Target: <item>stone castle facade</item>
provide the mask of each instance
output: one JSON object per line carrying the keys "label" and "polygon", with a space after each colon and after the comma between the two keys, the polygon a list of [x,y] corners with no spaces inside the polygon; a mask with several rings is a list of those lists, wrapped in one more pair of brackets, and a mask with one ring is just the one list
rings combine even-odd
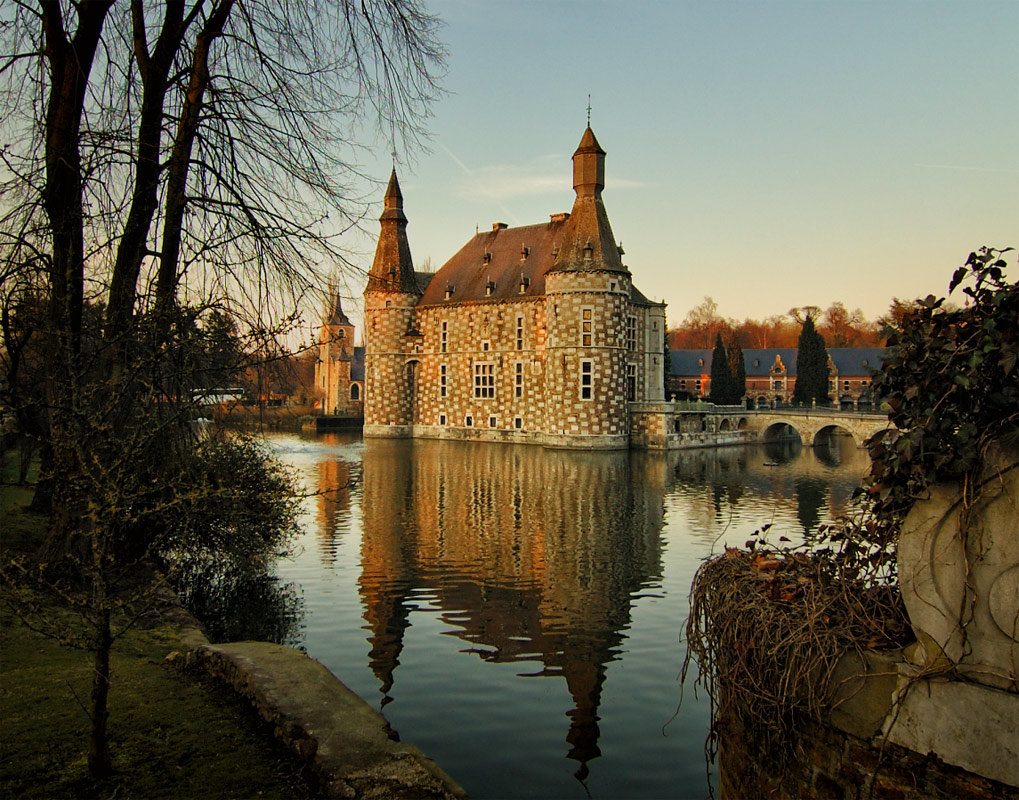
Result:
{"label": "stone castle facade", "polygon": [[602,199],[605,153],[588,127],[573,157],[573,184],[576,196],[571,212],[551,215],[549,222],[512,228],[500,223],[470,239],[437,273],[415,272],[406,233],[407,221],[395,169],[386,192],[380,237],[364,295],[365,347],[364,436],[374,437],[464,438],[533,443],[556,447],[618,449],[635,445],[633,410],[664,401],[665,304],[650,301],[636,288],[613,235]]}

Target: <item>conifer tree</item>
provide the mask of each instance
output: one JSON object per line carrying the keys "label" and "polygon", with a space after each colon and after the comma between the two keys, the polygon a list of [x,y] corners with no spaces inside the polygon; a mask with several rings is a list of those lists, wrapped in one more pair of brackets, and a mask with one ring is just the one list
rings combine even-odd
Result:
{"label": "conifer tree", "polygon": [[809,405],[816,400],[818,404],[827,404],[829,400],[829,376],[828,355],[823,337],[816,331],[812,316],[808,314],[804,320],[798,343],[797,377],[792,402]]}
{"label": "conifer tree", "polygon": [[746,371],[743,351],[738,341],[734,339],[730,345],[728,351],[731,380],[731,393],[730,404],[742,403],[746,392]]}
{"label": "conifer tree", "polygon": [[732,377],[729,366],[728,356],[719,332],[716,337],[712,359],[710,392],[708,400],[719,405],[731,403],[732,387]]}

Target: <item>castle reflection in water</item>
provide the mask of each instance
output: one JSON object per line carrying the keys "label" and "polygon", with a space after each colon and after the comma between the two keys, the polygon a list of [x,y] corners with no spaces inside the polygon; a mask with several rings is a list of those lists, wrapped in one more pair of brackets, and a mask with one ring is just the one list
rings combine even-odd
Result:
{"label": "castle reflection in water", "polygon": [[[833,484],[824,469],[846,457],[864,459],[836,446],[791,470],[771,471],[761,466],[783,459],[789,451],[752,448],[667,453],[554,451],[536,447],[447,441],[371,439],[365,442],[360,462],[334,458],[319,462],[316,518],[321,558],[327,563],[336,553],[334,541],[357,521],[361,532],[361,567],[358,584],[370,647],[369,662],[387,704],[412,614],[425,588],[429,608],[465,646],[462,650],[494,663],[520,663],[520,677],[562,677],[573,700],[566,733],[570,758],[582,763],[577,777],[586,775],[586,763],[599,755],[599,705],[607,667],[615,658],[630,624],[633,603],[661,587],[664,510],[679,503],[692,520],[702,519],[706,553],[717,533],[711,525],[741,503],[767,522],[777,502],[791,508],[807,533],[822,518],[847,507],[854,481]],[[677,493],[677,484],[699,486],[703,491]],[[677,637],[684,619],[675,619]]]}

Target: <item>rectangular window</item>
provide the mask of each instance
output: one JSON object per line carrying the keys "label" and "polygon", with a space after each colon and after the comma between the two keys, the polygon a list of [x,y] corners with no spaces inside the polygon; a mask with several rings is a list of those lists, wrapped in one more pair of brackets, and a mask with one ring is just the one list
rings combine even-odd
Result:
{"label": "rectangular window", "polygon": [[782,381],[780,380],[775,380],[774,383],[774,390],[780,391],[782,388]]}
{"label": "rectangular window", "polygon": [[495,364],[490,362],[474,364],[474,398],[495,398]]}
{"label": "rectangular window", "polygon": [[585,347],[592,346],[593,340],[593,308],[584,306],[581,310],[581,345]]}
{"label": "rectangular window", "polygon": [[444,320],[441,324],[440,347],[440,352],[445,353],[447,352],[448,340],[448,322]]}
{"label": "rectangular window", "polygon": [[626,364],[626,381],[627,397],[628,401],[636,401],[636,386],[637,382],[636,375],[636,364]]}
{"label": "rectangular window", "polygon": [[626,319],[626,349],[629,351],[636,351],[637,347],[637,337],[636,333],[637,329],[637,320],[636,316],[628,316]]}
{"label": "rectangular window", "polygon": [[439,370],[439,391],[440,397],[447,397],[447,365],[440,365]]}
{"label": "rectangular window", "polygon": [[516,316],[516,336],[515,347],[517,351],[522,351],[524,342],[524,316]]}
{"label": "rectangular window", "polygon": [[585,400],[591,400],[593,396],[593,361],[584,359],[580,363],[581,368],[580,377],[580,399]]}
{"label": "rectangular window", "polygon": [[522,429],[522,418],[518,416],[514,418],[514,428],[520,430],[518,429]]}
{"label": "rectangular window", "polygon": [[845,391],[849,391],[850,387],[850,381],[846,380],[844,382],[844,389]]}
{"label": "rectangular window", "polygon": [[446,414],[440,414],[439,417],[439,424],[443,426],[447,425],[447,419]]}
{"label": "rectangular window", "polygon": [[482,343],[482,350],[486,352],[490,350],[490,341],[488,340],[483,340]]}
{"label": "rectangular window", "polygon": [[524,362],[516,362],[514,366],[514,394],[516,398],[520,398],[523,396]]}
{"label": "rectangular window", "polygon": [[489,427],[491,428],[495,428],[496,426],[496,417],[494,416],[490,416],[489,419]]}
{"label": "rectangular window", "polygon": [[470,415],[466,415],[465,420],[465,426],[468,427],[472,427],[473,425],[473,417]]}

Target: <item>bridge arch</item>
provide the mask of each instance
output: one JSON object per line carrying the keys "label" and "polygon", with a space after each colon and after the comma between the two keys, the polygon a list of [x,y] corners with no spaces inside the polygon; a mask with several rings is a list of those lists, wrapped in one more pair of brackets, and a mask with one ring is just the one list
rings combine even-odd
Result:
{"label": "bridge arch", "polygon": [[791,439],[796,438],[803,442],[803,436],[796,426],[790,420],[777,420],[771,421],[761,433],[761,440],[765,442],[771,442]]}
{"label": "bridge arch", "polygon": [[812,437],[811,445],[815,446],[823,443],[826,437],[842,435],[849,436],[857,447],[862,446],[863,442],[858,440],[856,435],[849,429],[837,423],[832,423],[818,427]]}

